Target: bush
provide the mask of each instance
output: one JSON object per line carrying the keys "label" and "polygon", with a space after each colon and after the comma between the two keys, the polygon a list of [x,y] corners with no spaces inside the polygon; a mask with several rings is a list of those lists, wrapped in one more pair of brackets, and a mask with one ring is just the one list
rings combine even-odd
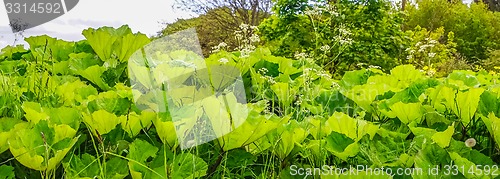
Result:
{"label": "bush", "polygon": [[268,41],[268,44],[274,46],[273,53],[280,56],[293,57],[296,52],[304,52],[316,57],[314,58],[327,69],[333,73],[343,74],[344,71],[356,68],[356,64],[362,63],[372,65],[377,65],[387,69],[395,66],[406,46],[405,43],[409,40],[404,37],[404,33],[401,31],[402,17],[400,13],[391,7],[390,3],[384,0],[368,0],[356,1],[342,0],[333,6],[324,3],[316,7],[302,5],[292,4],[296,13],[292,14],[283,14],[283,7],[277,10],[277,14],[263,22],[260,27],[264,39]]}

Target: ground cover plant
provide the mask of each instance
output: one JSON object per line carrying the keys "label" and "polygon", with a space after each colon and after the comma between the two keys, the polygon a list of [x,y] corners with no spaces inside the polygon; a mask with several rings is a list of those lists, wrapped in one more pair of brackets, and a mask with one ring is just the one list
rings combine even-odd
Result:
{"label": "ground cover plant", "polygon": [[[483,37],[468,42],[462,32],[456,35],[453,30],[420,26],[417,18],[403,21],[404,12],[421,13],[412,7],[401,13],[385,1],[368,0],[364,1],[339,1],[337,5],[305,4],[301,1],[277,1],[275,8],[277,12],[259,26],[241,24],[235,35],[234,48],[222,43],[212,48],[207,58],[202,57],[208,53],[145,47],[161,37],[149,38],[143,34],[135,33],[126,25],[119,28],[104,27],[84,30],[85,41],[69,42],[44,35],[25,38],[30,47],[6,46],[0,52],[0,178],[306,178],[496,178],[500,173],[500,96],[498,52],[494,42],[488,43],[489,51],[471,52]],[[241,94],[219,91],[223,94],[200,99],[193,105],[184,105],[182,98],[172,98],[159,102],[154,95],[203,91],[206,84],[214,91],[231,86],[230,82],[214,78],[216,68],[235,69],[240,76],[244,89]],[[200,65],[195,60],[206,62],[210,78],[192,73],[176,79],[182,90],[172,91],[172,86],[162,86],[161,77]],[[223,117],[218,110],[230,121],[240,121],[238,127],[229,124],[230,131],[214,129],[215,136],[201,143],[194,140],[178,140],[191,137],[201,130],[192,126],[218,126],[217,120]],[[162,60],[141,63],[130,59],[140,58],[143,51],[150,51]],[[179,128],[177,118],[191,118],[200,119]],[[287,32],[291,28],[298,30],[313,41],[307,41]],[[279,14],[292,6],[305,13]],[[486,19],[500,16],[489,12],[480,17]],[[486,10],[486,6],[478,5],[474,12]],[[169,67],[163,72],[160,62]],[[374,22],[363,22],[375,16]],[[300,26],[295,23],[316,25]],[[490,37],[494,31],[487,29]],[[424,5],[433,6],[428,0]],[[154,91],[153,85],[161,86]]]}

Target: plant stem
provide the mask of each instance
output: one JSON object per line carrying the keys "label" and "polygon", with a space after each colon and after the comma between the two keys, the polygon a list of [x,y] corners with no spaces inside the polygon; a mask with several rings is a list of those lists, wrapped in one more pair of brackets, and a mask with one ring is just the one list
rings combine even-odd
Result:
{"label": "plant stem", "polygon": [[222,151],[219,155],[215,163],[211,165],[208,171],[207,170],[207,174],[206,178],[213,178],[210,176],[214,176],[213,175],[217,169],[220,165],[224,156],[226,152],[227,151]]}

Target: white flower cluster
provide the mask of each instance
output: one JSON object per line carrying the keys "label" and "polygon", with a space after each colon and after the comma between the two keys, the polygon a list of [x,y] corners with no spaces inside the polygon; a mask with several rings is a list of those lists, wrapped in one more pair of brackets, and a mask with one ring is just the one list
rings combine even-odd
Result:
{"label": "white flower cluster", "polygon": [[318,71],[318,76],[325,78],[330,79],[332,78],[330,74],[325,71],[320,71],[319,73]]}
{"label": "white flower cluster", "polygon": [[256,34],[254,33],[259,29],[255,26],[251,26],[247,24],[242,23],[239,27],[240,27],[241,31],[236,31],[234,32],[236,40],[237,40],[239,44],[237,48],[234,50],[236,50],[240,51],[242,59],[243,58],[249,57],[249,54],[255,50],[257,48],[252,44],[260,42],[260,37]]}
{"label": "white flower cluster", "polygon": [[324,13],[328,13],[333,16],[338,16],[339,14],[336,9],[336,7],[328,4],[327,3],[324,7],[316,5],[315,4],[312,8],[310,7],[306,10],[304,12],[305,15],[313,17],[316,16],[318,16]]}
{"label": "white flower cluster", "polygon": [[245,58],[249,57],[250,56],[250,52],[251,54],[256,48],[256,47],[252,45],[248,45],[244,47],[245,48],[240,49],[240,53],[241,53],[240,57]]}
{"label": "white flower cluster", "polygon": [[260,68],[258,71],[258,73],[262,75],[260,78],[263,79],[272,84],[275,84],[276,82],[273,77],[265,75],[269,72],[267,68]]}
{"label": "white flower cluster", "polygon": [[328,52],[329,51],[331,47],[328,45],[323,45],[325,46],[321,46],[320,49],[320,50],[324,52]]}
{"label": "white flower cluster", "polygon": [[249,39],[250,39],[250,42],[255,43],[261,42],[260,41],[260,37],[256,34],[252,34]]}
{"label": "white flower cluster", "polygon": [[260,68],[258,71],[259,73],[263,75],[267,74],[268,70],[267,68]]}
{"label": "white flower cluster", "polygon": [[243,31],[235,31],[234,34],[235,34],[235,38],[238,40],[243,40],[244,36],[242,32]]}
{"label": "white flower cluster", "polygon": [[407,52],[409,52],[409,54],[407,57],[408,61],[409,60],[413,59],[416,55],[415,53],[417,52],[422,54],[423,53],[427,53],[426,56],[430,58],[434,58],[436,55],[436,53],[432,52],[434,47],[439,43],[439,42],[433,39],[427,38],[426,39],[425,37],[424,42],[418,42],[415,44],[415,48],[418,49],[417,51],[413,49],[409,48],[406,49]]}
{"label": "white flower cluster", "polygon": [[227,45],[228,46],[225,42],[221,42],[219,45],[212,47],[212,53],[214,53],[218,52],[223,49],[226,49]]}
{"label": "white flower cluster", "polygon": [[370,65],[368,68],[379,69],[381,69],[381,67],[379,66]]}
{"label": "white flower cluster", "polygon": [[328,4],[325,6],[325,10],[329,13],[334,16],[338,16],[339,14],[337,11],[336,7],[332,5]]}
{"label": "white flower cluster", "polygon": [[225,58],[222,58],[218,60],[220,63],[225,64],[229,62],[229,60]]}
{"label": "white flower cluster", "polygon": [[340,85],[336,82],[332,82],[332,88],[337,89],[341,88],[340,87]]}
{"label": "white flower cluster", "polygon": [[353,42],[353,40],[349,37],[353,34],[344,26],[346,25],[341,25],[338,30],[339,30],[339,34],[333,38],[342,45],[351,45]]}
{"label": "white flower cluster", "polygon": [[297,98],[295,99],[297,99],[294,104],[297,106],[300,106],[302,103],[304,96],[305,95],[300,94],[302,95],[297,96]]}
{"label": "white flower cluster", "polygon": [[323,10],[323,9],[317,6],[313,6],[312,8],[308,8],[308,9],[304,11],[304,14],[310,16],[314,16],[321,15]]}
{"label": "white flower cluster", "polygon": [[310,71],[316,70],[311,68],[306,68],[303,70],[303,74],[301,75],[308,76],[310,73]]}
{"label": "white flower cluster", "polygon": [[271,114],[270,107],[269,102],[270,104],[270,101],[266,99],[261,100],[266,104],[266,105],[263,111],[264,114]]}
{"label": "white flower cluster", "polygon": [[270,83],[271,84],[276,84],[276,82],[273,77],[264,75],[260,77],[262,78],[260,79],[263,79]]}
{"label": "white flower cluster", "polygon": [[435,46],[432,44],[425,44],[423,45],[419,45],[421,46],[415,45],[420,49],[417,51],[422,53],[426,51],[425,50],[428,48],[430,49]]}
{"label": "white flower cluster", "polygon": [[297,51],[294,55],[295,58],[298,59],[304,59],[308,57],[309,56],[305,53],[299,53]]}
{"label": "white flower cluster", "polygon": [[433,69],[429,69],[427,72],[427,75],[431,77],[435,75],[436,73],[437,72]]}
{"label": "white flower cluster", "polygon": [[306,68],[303,70],[303,74],[300,76],[307,77],[308,77],[314,73],[315,74],[320,77],[327,78],[327,79],[331,79],[333,77],[326,71],[322,70],[318,70],[311,68]]}
{"label": "white flower cluster", "polygon": [[347,36],[353,35],[352,34],[345,26],[346,25],[341,25],[338,30],[339,30],[340,35]]}

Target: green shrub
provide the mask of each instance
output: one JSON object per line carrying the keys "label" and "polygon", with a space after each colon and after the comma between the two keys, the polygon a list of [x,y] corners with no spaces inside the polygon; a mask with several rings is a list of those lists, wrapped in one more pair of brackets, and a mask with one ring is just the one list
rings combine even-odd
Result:
{"label": "green shrub", "polygon": [[[323,2],[312,7],[301,1],[278,1],[277,14],[266,20],[260,26],[262,35],[275,55],[292,58],[298,52],[308,54],[326,69],[336,75],[341,75],[344,71],[355,69],[357,64],[361,63],[380,66],[385,69],[397,66],[397,60],[401,58],[408,40],[401,30],[402,16],[386,0],[368,0],[356,1],[342,0],[333,6]],[[287,13],[282,9],[292,8],[294,13]],[[290,6],[285,6],[286,2]]]}
{"label": "green shrub", "polygon": [[500,49],[500,13],[489,11],[486,5],[482,3],[473,3],[469,6],[460,2],[450,2],[447,0],[421,0],[416,4],[409,6],[406,10],[406,15],[405,28],[412,29],[418,26],[425,28],[432,31],[444,26],[445,33],[454,32],[454,40],[457,44],[457,51],[465,57],[469,63],[475,63],[488,58],[488,51],[492,49]]}

